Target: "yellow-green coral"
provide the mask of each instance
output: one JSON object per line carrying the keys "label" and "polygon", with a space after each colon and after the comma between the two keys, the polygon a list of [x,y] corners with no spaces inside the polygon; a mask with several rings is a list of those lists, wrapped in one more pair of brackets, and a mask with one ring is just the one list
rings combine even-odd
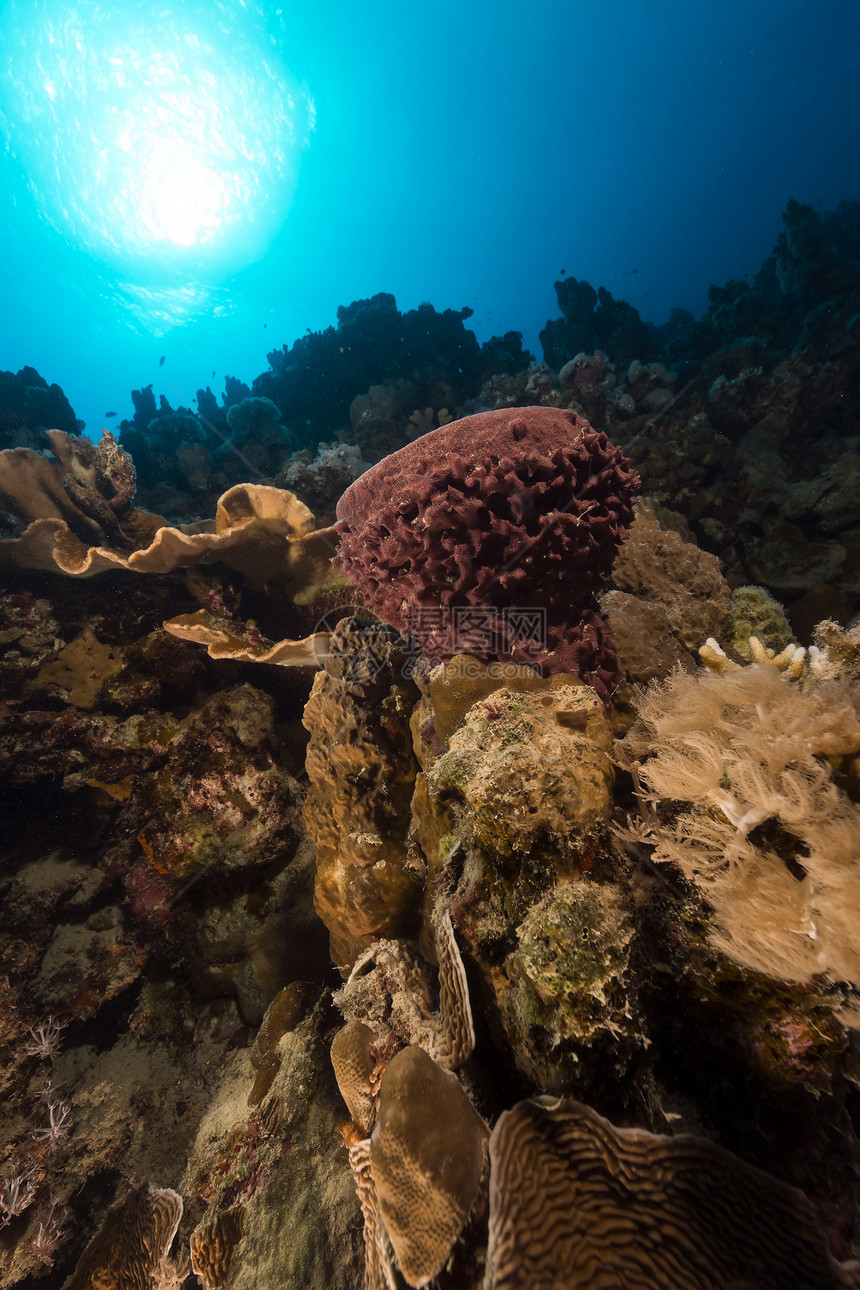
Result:
{"label": "yellow-green coral", "polygon": [[610,729],[594,691],[583,685],[560,685],[550,691],[528,694],[500,688],[470,707],[464,724],[452,735],[448,751],[439,758],[427,776],[432,795],[454,798],[462,804],[464,826],[478,846],[500,857],[528,853],[543,839],[550,840],[554,850],[570,856],[580,855],[597,820],[608,813],[611,774],[608,760]]}
{"label": "yellow-green coral", "polygon": [[730,607],[724,627],[726,641],[740,654],[747,659],[751,658],[750,637],[755,636],[767,649],[779,654],[793,639],[793,634],[781,604],[761,586],[748,585],[735,589],[732,594]]}
{"label": "yellow-green coral", "polygon": [[631,929],[619,906],[616,888],[596,885],[585,879],[560,885],[535,904],[518,930],[519,945],[509,962],[509,973],[518,984],[520,1018],[549,1028],[556,1043],[563,1033],[586,1039],[599,1023],[606,1024],[602,1013],[625,970]]}
{"label": "yellow-green coral", "polygon": [[617,1056],[638,1046],[624,1041],[634,1039],[635,1029],[625,978],[633,929],[622,906],[618,887],[584,880],[559,884],[534,905],[518,929],[518,947],[504,963],[509,985],[501,997],[502,1012],[521,1066],[544,1087],[558,1086],[560,1079],[572,1077],[583,1050],[610,1037]]}

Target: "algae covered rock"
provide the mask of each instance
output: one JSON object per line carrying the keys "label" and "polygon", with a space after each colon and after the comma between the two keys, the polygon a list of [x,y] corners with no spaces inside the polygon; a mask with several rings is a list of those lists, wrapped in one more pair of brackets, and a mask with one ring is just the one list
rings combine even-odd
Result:
{"label": "algae covered rock", "polygon": [[[432,811],[453,830],[436,847],[448,846],[455,873],[448,862],[427,860],[431,886],[440,892],[453,879],[452,920],[470,959],[481,975],[496,1038],[535,1088],[559,1088],[586,1083],[611,1053],[607,1071],[618,1077],[644,1042],[629,999],[626,973],[633,928],[623,909],[619,885],[608,881],[605,824],[611,809],[610,725],[595,691],[571,677],[558,675],[512,686],[500,686],[474,701],[435,762],[425,756],[427,793],[416,802],[421,814],[415,837],[433,842]],[[597,862],[602,874],[600,883],[587,877]],[[435,701],[445,710],[443,693]]]}
{"label": "algae covered rock", "polygon": [[429,787],[439,798],[452,797],[462,804],[461,818],[473,844],[490,852],[507,856],[547,847],[569,859],[583,854],[596,821],[608,814],[612,773],[608,757],[612,742],[609,725],[594,689],[565,682],[526,694],[502,687],[471,707],[462,726],[452,735],[447,752],[436,762],[428,776]]}
{"label": "algae covered rock", "polygon": [[295,852],[299,835],[298,786],[276,761],[277,742],[274,729],[275,703],[268,694],[247,684],[216,694],[177,727],[164,720],[165,764],[140,788],[139,805],[146,817],[141,834],[145,851],[177,878],[185,879],[210,866],[223,873],[246,867],[250,856],[257,865],[280,861]]}
{"label": "algae covered rock", "polygon": [[248,1108],[248,1094],[254,1074],[248,1050],[236,1052],[224,1063],[221,1083],[200,1125],[180,1190],[192,1199],[189,1207],[198,1232],[212,1231],[220,1218],[242,1205],[241,1239],[232,1246],[228,1284],[232,1290],[254,1290],[258,1287],[300,1286],[315,1290],[356,1290],[361,1285],[363,1262],[361,1220],[348,1162],[334,1127],[343,1113],[327,1054],[332,1038],[330,1006],[324,996],[307,1017],[280,1041],[281,1063],[270,1090],[257,1109]]}
{"label": "algae covered rock", "polygon": [[[662,620],[661,635],[673,637],[685,650],[694,650],[708,637],[718,632],[729,605],[730,592],[716,557],[672,529],[663,527],[652,507],[640,503],[627,540],[619,550],[613,566],[613,584],[622,599],[631,596],[650,605]],[[624,616],[617,606],[609,620],[614,633]]]}
{"label": "algae covered rock", "polygon": [[628,986],[627,973],[633,928],[621,902],[618,886],[582,880],[558,884],[533,906],[517,930],[518,946],[503,965],[508,987],[499,992],[500,1010],[519,1066],[539,1087],[555,1088],[575,1082],[585,1073],[577,1070],[588,1049],[603,1051],[610,1066],[622,1070],[642,1044]]}

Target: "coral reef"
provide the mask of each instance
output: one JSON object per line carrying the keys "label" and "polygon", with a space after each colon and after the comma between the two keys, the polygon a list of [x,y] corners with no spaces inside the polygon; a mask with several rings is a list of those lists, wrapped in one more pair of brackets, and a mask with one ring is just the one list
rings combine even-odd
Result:
{"label": "coral reef", "polygon": [[163,398],[157,416],[151,390],[132,392],[136,410],[133,422],[121,422],[121,445],[133,456],[138,468],[140,494],[148,506],[163,513],[191,518],[188,512],[211,510],[219,495],[235,485],[256,477],[257,482],[273,481],[292,445],[292,435],[282,423],[280,411],[270,399],[250,397],[249,389],[227,377],[228,389],[221,408],[209,391],[198,391],[198,416],[181,409],[175,412]]}
{"label": "coral reef", "polygon": [[627,302],[614,300],[610,292],[602,286],[597,291],[587,282],[570,277],[554,284],[558,305],[562,312],[562,319],[548,322],[539,335],[547,362],[559,369],[565,360],[583,351],[590,353],[598,348],[614,361],[629,362],[633,360],[648,361],[656,356],[656,347],[636,309]]}
{"label": "coral reef", "polygon": [[310,508],[321,526],[334,525],[336,518],[336,503],[343,492],[367,467],[357,447],[348,444],[328,445],[320,444],[315,456],[308,451],[294,455],[278,476],[275,482],[278,487],[289,490],[302,499]]}
{"label": "coral reef", "polygon": [[[324,1286],[329,1290],[576,1284],[845,1286],[859,1283],[860,1163],[855,1094],[860,1075],[857,848],[860,820],[858,401],[860,355],[860,203],[823,215],[791,202],[773,255],[752,279],[712,287],[706,315],[650,327],[627,302],[568,278],[536,363],[513,332],[479,346],[464,310],[400,312],[388,295],[347,305],[334,327],[272,352],[267,374],[198,393],[196,413],[135,390],[133,419],[97,444],[83,439],[65,398],[31,369],[0,375],[0,860],[0,1284],[158,1287]],[[340,534],[356,594],[329,567]],[[634,467],[649,493],[633,519]]]}
{"label": "coral reef", "polygon": [[73,410],[58,384],[49,385],[33,367],[25,367],[16,373],[0,371],[0,448],[24,447],[39,450],[46,447],[45,431],[52,428],[74,436],[78,428]]}
{"label": "coral reef", "polygon": [[521,350],[521,337],[514,333],[481,346],[463,324],[471,315],[471,309],[437,311],[426,303],[402,315],[393,296],[383,293],[337,309],[337,326],[309,335],[268,355],[270,370],[254,380],[253,393],[271,398],[279,408],[286,424],[302,428],[302,435],[326,435],[344,419],[354,398],[385,378],[411,381],[415,393],[408,412],[429,405],[436,408],[461,404],[467,390],[493,371],[514,370],[517,362],[530,357]]}

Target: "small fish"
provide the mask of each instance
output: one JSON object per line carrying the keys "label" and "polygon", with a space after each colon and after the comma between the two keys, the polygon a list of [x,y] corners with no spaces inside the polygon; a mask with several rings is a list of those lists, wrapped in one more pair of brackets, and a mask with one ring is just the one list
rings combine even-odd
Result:
{"label": "small fish", "polygon": [[113,418],[117,416],[117,413],[114,411],[108,411],[103,414],[105,418]]}
{"label": "small fish", "polygon": [[212,372],[212,378],[214,379],[216,375],[216,371],[214,369]]}
{"label": "small fish", "polygon": [[563,268],[560,271],[560,276],[564,276],[566,274],[566,270],[567,269]]}
{"label": "small fish", "polygon": [[159,367],[161,367],[164,365],[165,359],[166,356],[161,356],[159,362]]}
{"label": "small fish", "polygon": [[264,323],[263,325],[264,329],[267,328],[267,323]]}

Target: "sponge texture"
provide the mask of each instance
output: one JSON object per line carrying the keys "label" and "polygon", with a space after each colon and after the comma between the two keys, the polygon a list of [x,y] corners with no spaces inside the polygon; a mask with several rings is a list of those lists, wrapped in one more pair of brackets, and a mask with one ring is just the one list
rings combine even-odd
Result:
{"label": "sponge texture", "polygon": [[[435,663],[465,652],[486,662],[495,659],[538,664],[543,672],[574,671],[606,696],[617,681],[617,658],[593,597],[604,587],[617,549],[632,518],[632,498],[639,481],[622,452],[574,412],[546,407],[530,407],[482,413],[447,424],[384,459],[351,485],[337,505],[340,552],[335,561],[372,609],[404,634],[416,634],[422,654]],[[463,613],[471,607],[480,607],[484,614]],[[531,635],[528,622],[540,622]]]}

